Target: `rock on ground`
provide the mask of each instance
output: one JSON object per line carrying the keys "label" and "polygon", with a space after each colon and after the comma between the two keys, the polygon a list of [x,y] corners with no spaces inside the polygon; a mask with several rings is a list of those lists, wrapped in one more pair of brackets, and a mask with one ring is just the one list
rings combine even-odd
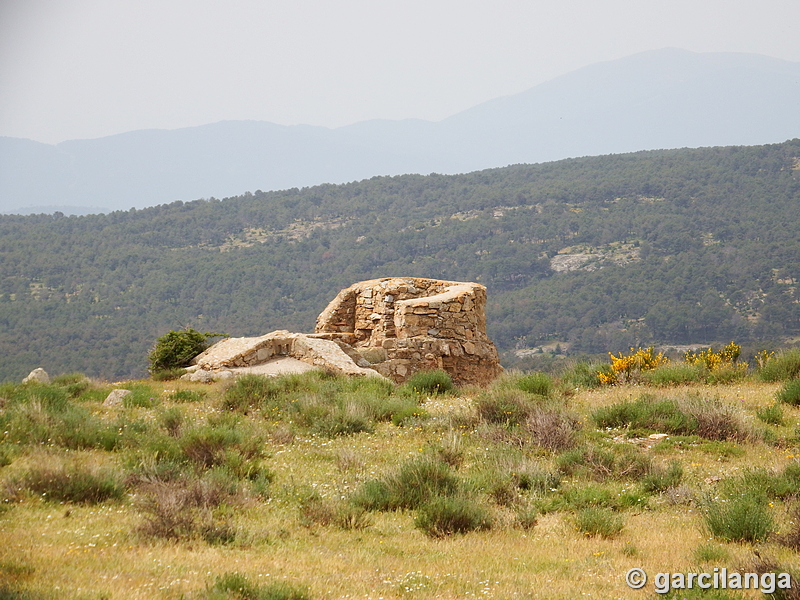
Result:
{"label": "rock on ground", "polygon": [[32,371],[23,379],[22,383],[37,382],[37,383],[48,384],[50,383],[50,378],[46,371],[42,368],[37,368]]}

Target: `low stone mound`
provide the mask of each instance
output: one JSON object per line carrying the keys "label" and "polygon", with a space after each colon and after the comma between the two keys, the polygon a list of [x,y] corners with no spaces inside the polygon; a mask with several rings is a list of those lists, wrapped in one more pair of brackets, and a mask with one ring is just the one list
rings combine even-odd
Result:
{"label": "low stone mound", "polygon": [[258,337],[226,338],[215,344],[192,360],[192,364],[196,366],[196,370],[184,376],[186,379],[200,381],[227,377],[226,372],[233,374],[248,373],[256,373],[268,375],[277,375],[300,372],[316,368],[344,375],[382,377],[374,370],[366,367],[367,363],[358,364],[337,342],[319,337],[280,330]]}

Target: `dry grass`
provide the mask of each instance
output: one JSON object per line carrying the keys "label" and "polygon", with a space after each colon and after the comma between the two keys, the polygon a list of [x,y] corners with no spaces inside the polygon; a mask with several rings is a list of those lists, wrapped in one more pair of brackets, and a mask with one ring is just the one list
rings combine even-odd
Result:
{"label": "dry grass", "polygon": [[[407,428],[379,422],[374,432],[331,438],[297,432],[288,437],[283,427],[257,416],[246,417],[264,430],[266,464],[275,474],[268,499],[245,494],[224,516],[238,534],[231,544],[211,545],[198,538],[178,540],[143,539],[139,533],[145,489],[133,487],[125,500],[94,505],[58,504],[28,496],[0,513],[0,579],[20,572],[16,586],[62,598],[163,599],[195,598],[223,573],[240,572],[256,585],[278,580],[309,587],[311,598],[525,598],[572,599],[576,597],[638,599],[649,594],[627,588],[623,577],[629,568],[640,567],[651,573],[697,568],[696,550],[711,541],[697,502],[671,502],[669,494],[651,497],[648,509],[623,510],[624,530],[612,539],[584,535],[575,529],[573,513],[559,512],[539,515],[534,528],[516,527],[513,508],[491,505],[496,521],[492,530],[433,539],[414,527],[414,511],[371,513],[369,527],[348,529],[320,524],[310,527],[302,514],[300,499],[310,493],[339,507],[366,481],[377,478],[411,458],[455,445],[461,458],[455,471],[464,477],[491,461],[512,464],[528,461],[545,466],[553,464],[555,454],[539,447],[511,448],[495,445],[477,432],[475,407],[469,396],[438,396],[423,403],[429,419]],[[800,448],[791,438],[800,418],[799,408],[784,406],[786,425],[770,428],[785,441],[774,445],[755,440],[738,445],[745,451],[737,456],[709,446],[675,447],[658,460],[680,460],[684,470],[683,483],[698,497],[715,492],[717,480],[754,466],[780,469],[800,456]],[[653,446],[634,441],[614,441],[616,433],[592,431],[588,416],[594,408],[637,398],[647,388],[623,386],[575,393],[568,405],[582,423],[581,439],[609,444],[628,443],[653,454]],[[771,405],[779,385],[747,382],[724,386],[671,388],[669,395],[695,392],[734,406],[755,424],[755,410]],[[182,388],[207,392],[202,401],[180,404],[188,422],[201,423],[217,409],[222,387],[181,384]],[[93,414],[112,422],[122,410],[130,418],[156,423],[158,410],[141,408],[111,409],[92,404]],[[798,553],[772,539],[758,548],[782,565],[799,568]],[[727,550],[724,566],[733,568],[753,559],[751,546],[714,541]],[[123,468],[119,454],[94,450],[68,453],[92,464]],[[42,456],[21,449],[19,457],[0,471],[0,481],[23,471]],[[170,406],[168,390],[175,390],[175,382],[149,384],[164,391],[161,408]],[[789,505],[777,504],[776,522],[789,523]]]}

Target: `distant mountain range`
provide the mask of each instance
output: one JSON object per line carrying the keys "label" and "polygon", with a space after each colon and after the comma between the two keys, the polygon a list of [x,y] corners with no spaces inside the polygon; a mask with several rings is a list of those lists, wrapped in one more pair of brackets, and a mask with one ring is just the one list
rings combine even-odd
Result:
{"label": "distant mountain range", "polygon": [[662,49],[585,67],[516,95],[491,100],[439,122],[374,120],[334,129],[310,126],[286,126],[254,121],[231,121],[175,130],[141,130],[93,140],[73,140],[54,145],[16,138],[0,137],[0,212],[25,213],[58,211],[75,214],[140,208],[181,200],[232,196],[248,191],[285,189],[407,173],[459,173],[520,163],[538,163],[570,157],[611,154],[652,149],[773,143],[800,136],[800,64],[752,54],[717,53],[701,54],[675,49]]}

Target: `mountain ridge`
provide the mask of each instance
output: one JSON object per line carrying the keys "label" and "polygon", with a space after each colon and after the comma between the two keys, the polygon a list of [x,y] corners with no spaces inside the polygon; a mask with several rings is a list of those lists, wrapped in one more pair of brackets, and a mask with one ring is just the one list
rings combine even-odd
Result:
{"label": "mountain ridge", "polygon": [[696,53],[675,49],[661,49],[584,67],[514,95],[490,100],[437,122],[412,119],[398,121],[372,120],[333,129],[306,125],[284,126],[262,121],[227,121],[176,130],[139,130],[91,140],[69,140],[53,146],[15,138],[0,138],[0,211],[22,210],[35,206],[95,206],[107,211],[157,205],[174,201],[237,195],[247,191],[299,188],[325,183],[343,183],[378,176],[411,173],[462,173],[512,164],[548,162],[570,157],[614,154],[648,149],[773,143],[800,136],[800,63],[741,53]]}

